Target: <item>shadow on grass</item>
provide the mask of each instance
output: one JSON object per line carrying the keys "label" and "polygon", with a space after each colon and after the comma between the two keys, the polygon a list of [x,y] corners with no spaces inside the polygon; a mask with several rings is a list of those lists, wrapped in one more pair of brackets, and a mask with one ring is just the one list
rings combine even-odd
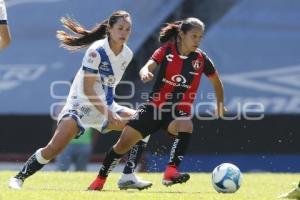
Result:
{"label": "shadow on grass", "polygon": [[93,194],[99,193],[114,193],[118,192],[118,193],[122,192],[127,193],[139,193],[158,194],[156,193],[165,194],[196,194],[209,193],[213,193],[211,192],[206,192],[188,191],[165,191],[161,190],[161,191],[141,190],[143,191],[135,190],[119,190],[109,189],[105,189],[101,191],[93,191],[85,189],[83,190],[78,189],[60,188],[37,188],[29,187],[31,188],[26,188],[27,191],[51,191],[62,192],[60,191],[69,192],[85,192]]}

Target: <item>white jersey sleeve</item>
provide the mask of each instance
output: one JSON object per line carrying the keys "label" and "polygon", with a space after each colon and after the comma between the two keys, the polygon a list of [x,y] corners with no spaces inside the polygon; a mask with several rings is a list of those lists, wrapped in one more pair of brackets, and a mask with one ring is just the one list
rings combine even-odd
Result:
{"label": "white jersey sleeve", "polygon": [[133,57],[133,53],[130,48],[126,45],[125,47],[126,49],[126,54],[127,62],[126,65],[127,63],[126,68],[128,66],[131,61]]}
{"label": "white jersey sleeve", "polygon": [[0,0],[0,24],[6,24],[7,22],[7,16],[5,4],[3,0]]}
{"label": "white jersey sleeve", "polygon": [[86,52],[83,59],[82,64],[82,70],[87,71],[93,73],[98,73],[98,67],[101,61],[101,58],[99,52],[95,49],[91,47],[86,51]]}

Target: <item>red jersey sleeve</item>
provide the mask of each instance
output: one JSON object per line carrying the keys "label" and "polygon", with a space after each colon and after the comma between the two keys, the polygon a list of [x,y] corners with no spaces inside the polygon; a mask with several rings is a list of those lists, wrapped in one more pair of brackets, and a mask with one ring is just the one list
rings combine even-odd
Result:
{"label": "red jersey sleeve", "polygon": [[213,76],[216,72],[215,66],[214,65],[212,61],[206,54],[202,52],[203,57],[205,62],[204,67],[204,71],[203,71],[206,76],[208,77]]}
{"label": "red jersey sleeve", "polygon": [[156,50],[151,57],[151,59],[155,61],[157,64],[161,64],[163,60],[164,56],[165,58],[166,46],[162,46]]}

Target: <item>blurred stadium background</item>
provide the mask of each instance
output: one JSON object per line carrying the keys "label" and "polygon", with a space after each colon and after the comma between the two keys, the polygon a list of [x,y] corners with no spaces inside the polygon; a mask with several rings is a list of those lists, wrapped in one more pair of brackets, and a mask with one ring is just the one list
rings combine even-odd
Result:
{"label": "blurred stadium background", "polygon": [[[110,0],[109,2],[102,0],[7,0],[8,17],[13,39],[9,48],[0,53],[0,166],[1,170],[17,169],[18,163],[22,163],[38,148],[46,144],[52,135],[54,122],[50,116],[51,105],[62,101],[61,97],[66,96],[69,88],[61,85],[52,88],[56,98],[51,97],[51,84],[56,81],[70,81],[80,66],[84,52],[70,53],[59,47],[55,32],[62,28],[59,22],[60,17],[68,15],[90,28],[105,18],[114,10],[123,9],[131,13],[133,21],[133,31],[128,44],[134,52],[134,59],[127,70],[123,80],[133,81],[136,85],[135,97],[126,101],[134,103],[141,102],[139,93],[151,90],[151,84],[140,85],[138,71],[159,45],[157,40],[159,29],[163,23],[194,16],[204,21],[207,27],[201,48],[212,58],[224,82],[227,107],[232,115],[239,114],[238,106],[253,102],[262,103],[265,109],[263,120],[248,120],[244,118],[233,120],[220,120],[208,121],[194,120],[195,129],[188,153],[181,168],[186,171],[203,172],[210,171],[221,162],[233,162],[243,171],[300,172],[299,162],[300,120],[300,11],[300,1],[296,0],[154,0]],[[168,157],[171,139],[165,133],[156,133],[151,139],[143,160],[142,171],[162,171]],[[90,163],[98,163],[108,149],[116,140],[119,134],[99,135]],[[214,92],[204,77],[198,94],[198,101],[209,102],[208,94]],[[129,93],[128,89],[124,86],[117,89],[119,95]],[[262,114],[253,112],[250,116],[258,116]]]}

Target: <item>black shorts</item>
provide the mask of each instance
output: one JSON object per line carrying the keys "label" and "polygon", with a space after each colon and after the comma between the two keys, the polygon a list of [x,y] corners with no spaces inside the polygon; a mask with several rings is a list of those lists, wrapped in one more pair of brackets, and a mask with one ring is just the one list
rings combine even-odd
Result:
{"label": "black shorts", "polygon": [[171,107],[170,109],[166,108],[158,109],[155,105],[149,104],[143,104],[138,110],[138,112],[129,121],[127,125],[128,125],[137,130],[141,133],[144,138],[149,135],[152,134],[160,129],[162,129],[167,130],[170,123],[174,120],[179,117],[188,117],[190,113],[188,113],[178,110],[171,111]]}

